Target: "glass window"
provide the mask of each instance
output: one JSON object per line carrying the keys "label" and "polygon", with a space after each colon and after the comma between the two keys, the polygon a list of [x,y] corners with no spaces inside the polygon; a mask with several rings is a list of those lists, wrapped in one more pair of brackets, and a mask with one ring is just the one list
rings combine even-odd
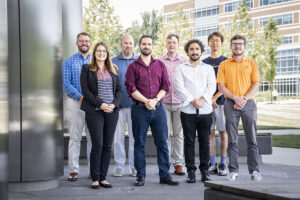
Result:
{"label": "glass window", "polygon": [[260,0],[260,6],[263,6],[275,4],[284,2],[293,1],[291,0]]}
{"label": "glass window", "polygon": [[[231,12],[236,11],[239,5],[242,4],[242,0],[238,0],[240,1],[236,1],[228,3],[225,4],[224,10],[225,14],[227,12]],[[253,0],[246,0],[245,2],[246,6],[251,7],[249,8],[253,8]]]}
{"label": "glass window", "polygon": [[217,15],[218,13],[219,7],[217,6],[212,6],[214,7],[210,7],[204,8],[199,10],[199,8],[195,13],[195,18],[204,17],[213,15]]}
{"label": "glass window", "polygon": [[[290,24],[292,24],[292,14],[287,14],[283,15],[273,16],[272,18],[276,19],[277,23],[277,25]],[[269,19],[269,17],[264,17],[266,18],[260,18],[260,24],[263,25],[267,24]]]}

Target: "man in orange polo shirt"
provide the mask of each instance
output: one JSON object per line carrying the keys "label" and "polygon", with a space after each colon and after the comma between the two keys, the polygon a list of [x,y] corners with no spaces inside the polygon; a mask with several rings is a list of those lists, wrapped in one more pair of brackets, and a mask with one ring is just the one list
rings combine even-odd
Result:
{"label": "man in orange polo shirt", "polygon": [[246,46],[246,38],[240,35],[236,35],[232,37],[231,42],[232,58],[222,62],[219,69],[217,77],[218,88],[226,97],[224,108],[226,123],[226,128],[228,135],[228,147],[227,151],[229,159],[229,163],[228,167],[230,172],[228,179],[233,181],[237,179],[239,167],[238,162],[238,149],[237,145],[238,139],[238,128],[240,117],[242,120],[243,126],[246,138],[248,148],[247,159],[248,169],[252,180],[258,181],[262,180],[258,164],[259,160],[258,147],[256,139],[256,131],[257,111],[255,102],[253,98],[260,85],[258,66],[255,61],[244,56],[244,50]]}

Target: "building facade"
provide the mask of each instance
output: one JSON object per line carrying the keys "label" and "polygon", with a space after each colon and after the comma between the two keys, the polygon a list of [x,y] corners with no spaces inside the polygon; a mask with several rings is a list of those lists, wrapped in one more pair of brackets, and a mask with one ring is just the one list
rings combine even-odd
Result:
{"label": "building facade", "polygon": [[[299,14],[300,8],[300,0],[246,0],[246,4],[250,9],[249,14],[252,18],[252,23],[255,25],[265,25],[271,17],[272,18],[276,19],[279,33],[283,38],[282,44],[278,47],[277,62],[276,70],[277,74],[274,83],[275,88],[281,96],[300,96],[300,23],[299,25],[300,18]],[[207,36],[211,33],[218,30],[223,26],[231,22],[236,12],[241,0],[213,0],[209,1],[201,0],[192,0],[164,6],[163,12],[166,17],[172,13],[171,8],[175,9],[179,5],[181,5],[192,14],[190,19],[194,21],[193,26],[195,34],[195,38],[202,40],[206,46],[205,53],[206,57],[210,52],[207,43]],[[261,90],[268,88],[266,83],[262,83]],[[194,4],[193,9],[190,7],[185,7],[183,6]]]}

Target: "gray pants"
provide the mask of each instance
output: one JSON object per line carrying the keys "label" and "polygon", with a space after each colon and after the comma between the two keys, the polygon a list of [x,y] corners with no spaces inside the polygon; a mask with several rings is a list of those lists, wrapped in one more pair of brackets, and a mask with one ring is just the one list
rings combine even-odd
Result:
{"label": "gray pants", "polygon": [[259,169],[258,163],[259,161],[258,147],[256,139],[257,128],[256,130],[257,112],[256,105],[254,100],[248,100],[245,106],[242,110],[237,110],[233,109],[234,101],[230,99],[226,99],[224,107],[225,116],[226,120],[226,128],[228,135],[228,147],[227,151],[229,159],[229,163],[228,167],[230,172],[238,172],[239,168],[238,161],[238,124],[241,117],[244,130],[247,143],[247,161],[249,173],[251,173],[254,171],[258,171]]}

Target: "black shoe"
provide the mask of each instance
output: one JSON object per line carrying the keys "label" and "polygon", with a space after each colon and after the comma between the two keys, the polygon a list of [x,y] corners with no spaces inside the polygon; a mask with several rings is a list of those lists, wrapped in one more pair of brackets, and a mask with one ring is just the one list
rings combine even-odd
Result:
{"label": "black shoe", "polygon": [[196,171],[192,170],[188,172],[188,177],[186,181],[188,183],[195,183],[196,181],[196,177],[195,172]]}
{"label": "black shoe", "polygon": [[110,183],[104,184],[100,182],[101,183],[99,183],[101,187],[108,188],[112,188],[113,187]]}
{"label": "black shoe", "polygon": [[99,189],[100,185],[98,184],[93,184],[95,185],[91,184],[91,188],[94,189]]}
{"label": "black shoe", "polygon": [[145,177],[143,176],[137,176],[135,184],[135,186],[144,186],[145,182]]}
{"label": "black shoe", "polygon": [[171,185],[176,186],[174,185],[179,185],[179,181],[173,181],[171,176],[169,175],[168,175],[165,177],[160,179],[160,184],[164,184]]}
{"label": "black shoe", "polygon": [[208,171],[206,170],[204,171],[202,171],[201,180],[203,182],[207,181],[211,181],[213,179],[211,179]]}

